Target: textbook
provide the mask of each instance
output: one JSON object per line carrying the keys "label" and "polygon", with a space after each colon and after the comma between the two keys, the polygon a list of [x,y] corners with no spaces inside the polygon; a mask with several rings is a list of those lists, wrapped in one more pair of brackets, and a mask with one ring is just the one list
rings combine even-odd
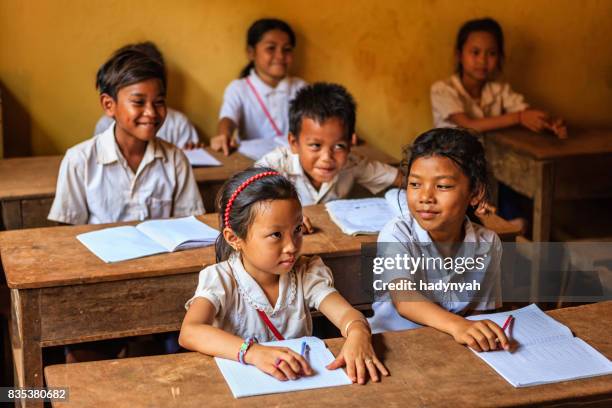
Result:
{"label": "textbook", "polygon": [[502,350],[474,353],[485,362],[514,387],[525,387],[604,375],[612,374],[612,362],[580,338],[574,337],[569,328],[546,314],[533,303],[526,307],[509,312],[471,316],[467,319],[474,320],[489,319],[502,326],[508,315],[512,315],[514,320],[507,330],[511,339],[519,344],[513,352]]}
{"label": "textbook", "polygon": [[208,246],[214,244],[219,231],[198,220],[193,216],[182,218],[144,221],[136,226],[124,226],[108,228],[81,234],[77,236],[78,240],[103,261],[109,263],[138,258],[156,254],[172,252],[187,249]]}
{"label": "textbook", "polygon": [[230,388],[234,398],[239,398],[252,396],[320,388],[348,385],[352,383],[342,368],[331,370],[324,368],[336,358],[327,348],[323,341],[315,337],[303,337],[303,338],[262,343],[266,345],[292,348],[291,349],[300,354],[302,342],[306,342],[311,349],[305,357],[315,372],[313,376],[305,376],[293,381],[281,381],[261,371],[257,367],[250,365],[243,365],[236,361],[215,357],[216,363]]}
{"label": "textbook", "polygon": [[405,190],[391,189],[386,193],[384,198],[345,199],[332,201],[325,204],[327,210],[331,218],[338,227],[347,235],[376,235],[393,218],[407,212],[407,207],[405,194]]}
{"label": "textbook", "polygon": [[192,167],[209,167],[222,166],[222,163],[219,161],[207,151],[202,148],[198,148],[194,149],[186,149],[182,151],[186,156]]}

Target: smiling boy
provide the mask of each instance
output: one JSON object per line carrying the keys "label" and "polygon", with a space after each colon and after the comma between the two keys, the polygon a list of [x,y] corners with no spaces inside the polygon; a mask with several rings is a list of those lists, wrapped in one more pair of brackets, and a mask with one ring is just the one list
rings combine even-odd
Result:
{"label": "smiling boy", "polygon": [[315,83],[300,90],[291,104],[289,114],[289,147],[279,147],[259,160],[255,165],[269,167],[278,171],[293,182],[298,192],[302,205],[313,205],[347,197],[355,182],[363,186],[375,194],[392,185],[400,186],[401,176],[397,168],[351,153],[351,141],[355,132],[356,106],[353,98],[344,87],[336,84],[322,83]]}

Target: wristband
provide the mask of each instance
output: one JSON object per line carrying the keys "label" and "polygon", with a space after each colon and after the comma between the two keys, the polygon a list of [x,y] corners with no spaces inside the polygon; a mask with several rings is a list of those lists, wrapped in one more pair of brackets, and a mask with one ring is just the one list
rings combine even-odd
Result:
{"label": "wristband", "polygon": [[362,317],[359,318],[351,320],[347,323],[345,327],[344,332],[345,337],[348,337],[348,331],[352,324],[356,322],[362,322],[365,326],[371,335],[371,329],[366,319]]}
{"label": "wristband", "polygon": [[256,337],[247,337],[242,344],[239,351],[237,355],[237,360],[242,364],[246,365],[246,362],[244,361],[244,357],[249,349],[253,344],[258,342]]}

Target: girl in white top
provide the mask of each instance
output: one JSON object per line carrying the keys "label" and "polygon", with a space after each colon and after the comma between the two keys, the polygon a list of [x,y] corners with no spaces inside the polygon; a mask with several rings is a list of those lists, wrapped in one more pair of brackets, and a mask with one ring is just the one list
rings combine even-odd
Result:
{"label": "girl in white top", "polygon": [[295,96],[296,92],[307,84],[301,79],[289,76],[289,70],[293,61],[293,50],[296,44],[295,34],[286,22],[276,19],[260,19],[253,23],[247,32],[247,52],[250,63],[242,70],[239,79],[232,81],[225,91],[219,118],[217,135],[211,139],[211,147],[228,155],[230,150],[238,146],[238,140],[232,137],[237,127],[240,139],[286,138],[288,127],[288,113],[289,103]]}
{"label": "girl in white top", "polygon": [[561,138],[567,138],[567,133],[563,120],[553,118],[546,112],[529,108],[525,102],[523,96],[513,91],[507,83],[497,82],[495,79],[501,70],[504,57],[504,43],[502,29],[495,20],[488,18],[467,21],[459,30],[455,48],[457,64],[456,73],[450,79],[434,83],[431,88],[431,98],[434,127],[458,127],[470,128],[482,132],[519,125],[536,132],[549,130]]}
{"label": "girl in white top", "polygon": [[280,380],[295,379],[302,375],[312,375],[312,369],[304,358],[287,348],[258,345],[256,341],[268,341],[312,335],[311,308],[317,309],[339,328],[347,339],[336,360],[329,365],[328,370],[346,365],[349,377],[355,382],[364,383],[367,376],[378,382],[379,373],[389,374],[374,353],[371,342],[369,326],[361,313],[355,309],[334,289],[332,274],[319,257],[299,257],[302,241],[302,211],[295,187],[285,178],[270,168],[250,168],[234,176],[224,184],[218,200],[222,233],[216,243],[217,264],[208,267],[200,272],[199,281],[195,294],[186,304],[187,312],[181,328],[179,343],[188,349],[253,365]]}
{"label": "girl in white top", "polygon": [[[426,325],[450,334],[458,342],[479,351],[496,350],[500,344],[503,348],[508,348],[508,340],[502,329],[490,320],[470,321],[458,315],[474,311],[491,310],[501,306],[501,279],[500,275],[501,245],[499,238],[495,233],[470,222],[466,215],[471,208],[483,213],[487,202],[486,164],[482,145],[471,133],[462,129],[432,129],[416,139],[409,152],[406,198],[408,205],[408,213],[389,222],[379,234],[377,257],[394,259],[398,254],[426,260],[413,272],[393,266],[382,274],[384,283],[412,281],[415,289],[388,290],[373,306],[375,314],[371,321],[372,327],[377,331],[406,329]],[[478,282],[480,289],[467,290],[420,292],[421,283],[467,283]],[[444,260],[443,267],[435,259]]]}

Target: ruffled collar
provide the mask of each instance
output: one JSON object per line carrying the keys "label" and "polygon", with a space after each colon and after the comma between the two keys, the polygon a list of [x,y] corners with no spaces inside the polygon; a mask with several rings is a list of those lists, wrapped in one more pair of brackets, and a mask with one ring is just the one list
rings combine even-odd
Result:
{"label": "ruffled collar", "polygon": [[272,316],[294,302],[297,288],[296,275],[294,268],[287,274],[280,275],[279,284],[279,296],[275,306],[272,307],[263,290],[251,275],[245,269],[238,253],[235,253],[230,256],[228,262],[235,278],[240,295],[253,309],[264,311],[267,315]]}

